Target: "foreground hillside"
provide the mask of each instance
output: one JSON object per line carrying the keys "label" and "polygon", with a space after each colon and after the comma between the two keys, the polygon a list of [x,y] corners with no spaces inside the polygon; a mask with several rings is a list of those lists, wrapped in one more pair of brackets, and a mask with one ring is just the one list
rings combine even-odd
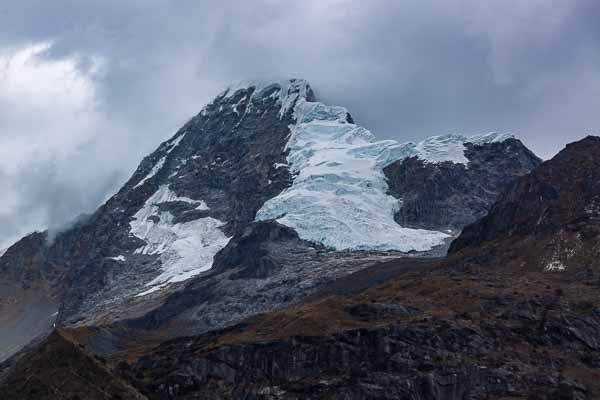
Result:
{"label": "foreground hillside", "polygon": [[495,399],[499,398],[558,399],[595,399],[600,395],[600,342],[600,317],[598,313],[597,287],[576,278],[540,272],[519,276],[506,272],[459,267],[451,263],[400,273],[387,283],[352,296],[327,296],[305,304],[271,314],[261,315],[231,329],[194,338],[178,339],[161,345],[131,364],[126,373],[139,389],[159,399],[178,398],[270,398],[293,399],[317,398],[362,399]]}
{"label": "foreground hillside", "polygon": [[[58,331],[31,351],[31,355],[47,353],[54,340],[69,344],[63,351],[70,352],[79,347],[80,362],[102,364],[102,369],[89,368],[111,384],[136,388],[130,392],[123,391],[122,398],[177,399],[507,399],[595,399],[600,397],[600,270],[596,256],[599,243],[596,203],[600,198],[597,184],[600,180],[600,138],[590,137],[569,146],[554,158],[508,186],[487,215],[465,229],[445,259],[401,258],[381,261],[325,284],[298,304],[245,319],[239,324],[193,336],[164,341],[158,331],[114,324],[95,327],[74,327]],[[30,355],[16,359],[0,389],[14,398],[32,399],[55,383],[51,376],[62,376],[70,366],[59,363],[48,367],[44,360]],[[63,399],[83,396],[79,378],[74,377],[73,386],[64,386]],[[260,270],[261,265],[249,264],[246,271]],[[577,199],[569,197],[577,189]]]}

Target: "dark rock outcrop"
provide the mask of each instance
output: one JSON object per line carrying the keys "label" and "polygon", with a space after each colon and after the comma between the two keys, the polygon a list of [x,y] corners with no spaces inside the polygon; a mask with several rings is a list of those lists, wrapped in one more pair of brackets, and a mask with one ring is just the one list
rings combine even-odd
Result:
{"label": "dark rock outcrop", "polygon": [[0,281],[13,283],[18,286],[27,289],[33,286],[43,286],[52,287],[58,284],[62,278],[61,271],[50,268],[45,264],[46,256],[46,249],[47,233],[43,232],[35,232],[26,236],[7,249],[0,259]]}
{"label": "dark rock outcrop", "polygon": [[390,193],[401,200],[401,206],[394,218],[400,225],[413,228],[460,231],[464,226],[474,222],[486,214],[502,191],[517,178],[526,174],[539,165],[541,161],[517,139],[508,139],[501,142],[481,144],[466,143],[465,157],[469,160],[467,165],[452,162],[430,163],[416,157],[412,157],[394,162],[384,169],[388,182]]}
{"label": "dark rock outcrop", "polygon": [[291,246],[306,247],[312,246],[300,239],[294,230],[275,221],[264,221],[250,224],[238,235],[233,238],[224,249],[219,252],[214,258],[213,267],[213,272],[222,272],[235,267],[238,271],[229,279],[258,279],[265,278],[275,273],[282,265],[278,264],[271,256],[268,246],[275,243],[288,242]]}

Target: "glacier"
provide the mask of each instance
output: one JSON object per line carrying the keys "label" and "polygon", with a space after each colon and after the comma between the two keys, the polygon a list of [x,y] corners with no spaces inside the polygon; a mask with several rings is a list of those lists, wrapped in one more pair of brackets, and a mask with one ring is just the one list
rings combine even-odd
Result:
{"label": "glacier", "polygon": [[[302,239],[319,243],[337,250],[371,250],[426,251],[442,244],[451,237],[449,233],[429,230],[405,228],[396,223],[394,215],[401,205],[401,201],[388,194],[388,186],[382,168],[395,161],[409,157],[417,157],[429,163],[450,162],[469,165],[464,153],[466,141],[476,144],[499,142],[514,137],[510,134],[498,133],[470,136],[455,134],[435,136],[418,143],[411,142],[402,144],[392,140],[377,140],[370,131],[351,122],[348,111],[344,107],[328,106],[322,103],[308,101],[305,96],[297,95],[303,91],[294,90],[294,110],[295,124],[290,126],[291,134],[286,147],[288,166],[294,176],[292,185],[277,196],[267,201],[257,213],[256,221],[273,219],[296,230]],[[287,100],[281,104],[290,104]]]}

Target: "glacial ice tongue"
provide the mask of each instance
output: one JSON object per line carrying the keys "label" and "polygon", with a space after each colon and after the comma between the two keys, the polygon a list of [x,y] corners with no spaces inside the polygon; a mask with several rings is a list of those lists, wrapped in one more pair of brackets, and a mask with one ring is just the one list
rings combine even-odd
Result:
{"label": "glacial ice tongue", "polygon": [[318,102],[311,102],[300,99],[296,104],[294,111],[296,123],[290,127],[292,133],[287,145],[289,169],[296,176],[291,186],[276,197],[267,201],[257,213],[256,220],[276,219],[281,223],[295,229],[301,238],[337,249],[419,251],[425,251],[442,244],[450,236],[443,232],[401,227],[394,221],[394,214],[400,206],[400,201],[389,195],[383,168],[396,160],[414,156],[433,163],[445,161],[467,164],[464,143],[471,141],[477,144],[506,140],[511,135],[493,134],[468,137],[460,135],[435,136],[417,144],[411,143],[400,144],[391,140],[377,141],[371,132],[348,121],[347,110],[342,107],[331,107]]}

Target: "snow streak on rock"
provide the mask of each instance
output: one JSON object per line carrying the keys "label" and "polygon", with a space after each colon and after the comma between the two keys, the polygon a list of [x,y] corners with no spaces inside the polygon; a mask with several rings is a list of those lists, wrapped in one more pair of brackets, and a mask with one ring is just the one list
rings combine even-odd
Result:
{"label": "snow streak on rock", "polygon": [[156,163],[148,174],[133,187],[135,188],[140,187],[147,181],[156,175],[164,166],[166,161],[167,155],[173,151],[179,144],[185,135],[185,131],[184,133],[180,134],[166,143],[166,145],[168,148],[165,156],[161,157],[157,163]]}
{"label": "snow streak on rock", "polygon": [[165,163],[166,159],[166,156],[164,156],[154,165],[152,169],[148,174],[147,176],[146,176],[136,184],[134,188],[140,187],[141,186],[147,181],[157,174],[163,167]]}

